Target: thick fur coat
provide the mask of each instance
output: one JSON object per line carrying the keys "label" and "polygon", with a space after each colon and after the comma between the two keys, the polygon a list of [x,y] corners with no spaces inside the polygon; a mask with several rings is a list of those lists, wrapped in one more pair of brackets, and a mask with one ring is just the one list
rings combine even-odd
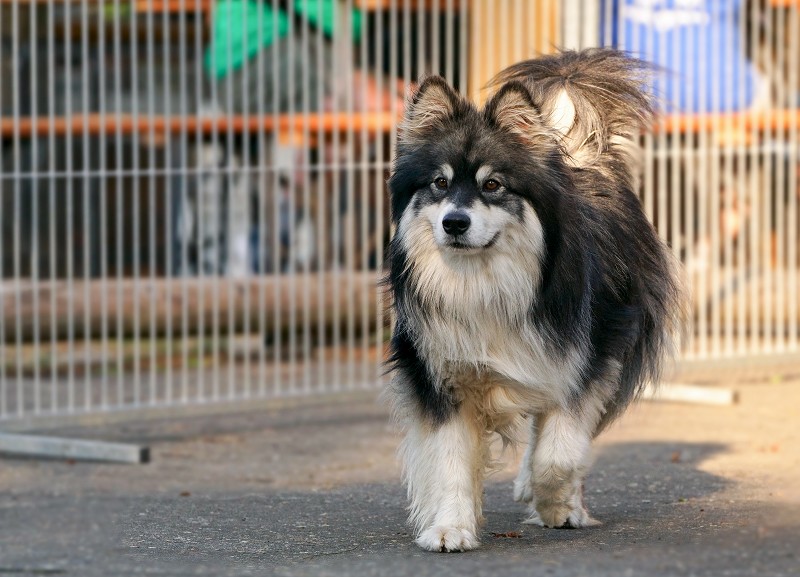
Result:
{"label": "thick fur coat", "polygon": [[658,379],[662,361],[673,349],[682,314],[682,292],[671,254],[649,223],[636,196],[639,138],[653,113],[641,86],[644,65],[608,48],[564,53],[519,63],[502,72],[494,82],[499,88],[480,111],[438,76],[424,79],[409,100],[389,184],[395,235],[388,249],[389,279],[396,316],[391,361],[394,376],[388,392],[406,435],[401,451],[410,501],[410,516],[419,546],[434,551],[466,550],[478,546],[483,476],[488,460],[488,438],[494,431],[512,443],[521,427],[527,429],[528,447],[515,487],[515,498],[529,503],[529,522],[552,527],[592,525],[582,499],[582,481],[588,469],[592,439],[634,399],[645,384]]}

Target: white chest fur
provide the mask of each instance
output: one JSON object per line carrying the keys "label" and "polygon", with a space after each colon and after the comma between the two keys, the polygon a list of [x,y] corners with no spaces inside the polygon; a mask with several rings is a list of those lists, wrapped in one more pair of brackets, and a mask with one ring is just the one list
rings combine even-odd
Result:
{"label": "white chest fur", "polygon": [[[535,212],[528,206],[523,218],[511,220],[502,231],[495,245],[481,253],[463,254],[437,246],[425,208],[418,216],[408,211],[401,220],[398,231],[412,266],[416,300],[424,305],[418,315],[410,319],[422,354],[436,374],[449,381],[469,379],[471,388],[483,380],[486,386],[504,385],[541,399],[542,403],[564,405],[577,382],[583,355],[578,348],[565,355],[553,355],[546,345],[546,335],[542,335],[531,321],[529,312],[537,297],[544,251],[543,231]],[[475,377],[467,377],[467,368]]]}

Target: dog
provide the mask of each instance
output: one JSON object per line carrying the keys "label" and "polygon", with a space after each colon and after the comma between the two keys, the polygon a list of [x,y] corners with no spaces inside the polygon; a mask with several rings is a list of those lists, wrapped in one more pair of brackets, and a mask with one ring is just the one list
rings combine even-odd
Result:
{"label": "dog", "polygon": [[423,79],[407,101],[389,181],[392,219],[396,232],[387,249],[387,278],[395,317],[389,362],[392,379],[386,390],[405,433],[400,452],[417,545],[430,551],[463,551],[478,548],[484,474],[489,463],[489,437],[497,432],[507,444],[528,436],[528,445],[514,488],[514,498],[530,504],[527,522],[555,528],[596,525],[583,504],[582,491],[593,439],[635,399],[647,382],[657,382],[664,359],[674,352],[683,315],[683,292],[676,262],[647,219],[636,195],[640,132],[651,123],[654,108],[643,86],[647,65],[609,48],[567,51],[515,64],[499,74],[491,85],[500,87],[480,110],[436,75]]}

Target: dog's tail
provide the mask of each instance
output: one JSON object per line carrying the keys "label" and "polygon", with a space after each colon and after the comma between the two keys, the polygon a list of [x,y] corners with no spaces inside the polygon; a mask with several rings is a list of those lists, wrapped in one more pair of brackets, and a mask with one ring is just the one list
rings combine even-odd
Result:
{"label": "dog's tail", "polygon": [[639,139],[642,131],[651,125],[653,114],[651,98],[643,89],[652,69],[644,62],[627,56],[618,50],[607,48],[595,48],[581,51],[565,51],[518,63],[500,72],[489,84],[496,85],[513,80],[520,81],[527,85],[545,123],[560,133],[569,162],[578,167],[601,167],[623,176],[618,169],[625,167],[624,175],[632,181],[639,170]]}

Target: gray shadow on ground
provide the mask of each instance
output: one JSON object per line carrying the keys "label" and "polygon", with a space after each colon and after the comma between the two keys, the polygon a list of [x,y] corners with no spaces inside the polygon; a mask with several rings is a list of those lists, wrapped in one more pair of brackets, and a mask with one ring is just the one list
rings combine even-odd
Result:
{"label": "gray shadow on ground", "polygon": [[123,520],[122,546],[117,549],[120,575],[134,568],[150,568],[159,574],[258,575],[480,575],[687,575],[796,575],[796,524],[765,535],[759,520],[772,514],[755,503],[730,504],[714,498],[730,482],[697,469],[701,461],[725,448],[720,445],[668,443],[630,443],[607,446],[601,452],[586,485],[587,504],[603,526],[581,530],[549,530],[521,524],[524,509],[512,501],[509,482],[488,482],[485,503],[487,522],[481,533],[483,545],[479,551],[461,554],[431,554],[417,549],[404,522],[405,495],[400,485],[358,485],[325,492],[275,492],[219,498],[157,498],[133,505]]}

